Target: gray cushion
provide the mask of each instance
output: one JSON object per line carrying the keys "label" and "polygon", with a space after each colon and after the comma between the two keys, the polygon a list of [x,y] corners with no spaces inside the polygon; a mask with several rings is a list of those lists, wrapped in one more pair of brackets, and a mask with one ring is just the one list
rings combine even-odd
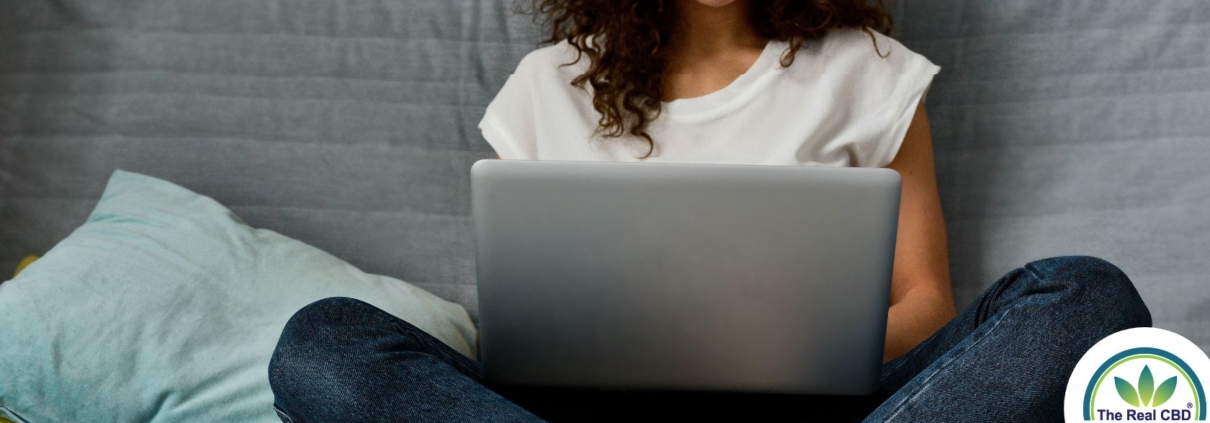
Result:
{"label": "gray cushion", "polygon": [[1033,259],[1064,254],[1096,255],[1117,264],[1132,278],[1151,311],[1156,325],[1182,334],[1204,348],[1210,348],[1210,215],[1210,56],[1210,7],[1202,0],[1129,1],[1056,1],[1039,0],[1000,2],[933,0],[898,4],[899,39],[944,68],[929,93],[928,104],[936,150],[939,183],[947,224],[956,301],[964,306],[1003,273]]}
{"label": "gray cushion", "polygon": [[0,223],[0,269],[12,269],[23,255],[43,253],[81,223],[96,202],[108,176],[116,167],[169,180],[225,203],[254,227],[272,229],[328,251],[364,270],[411,281],[449,299],[474,306],[474,270],[469,216],[468,171],[474,160],[494,155],[475,128],[486,106],[523,53],[538,45],[524,18],[511,17],[504,2],[431,0],[302,1],[72,0],[16,0],[0,9]]}
{"label": "gray cushion", "polygon": [[[408,280],[476,310],[467,175],[472,161],[493,155],[475,127],[487,104],[525,52],[536,47],[537,33],[527,18],[510,15],[513,0],[208,1],[164,0],[11,0],[0,12],[0,267],[11,270],[23,255],[42,253],[84,220],[114,168],[123,168],[170,180],[225,203],[253,226],[272,229],[324,249],[366,271]],[[1210,293],[1205,290],[1210,260],[1210,176],[1204,171],[1210,161],[1210,45],[1210,9],[1197,0],[1129,1],[1078,0],[997,2],[935,0],[894,3],[901,41],[944,67],[929,94],[941,193],[948,223],[955,291],[962,306],[1003,273],[1030,260],[1058,254],[1094,254],[1119,264],[1138,284],[1158,324],[1210,348]]]}

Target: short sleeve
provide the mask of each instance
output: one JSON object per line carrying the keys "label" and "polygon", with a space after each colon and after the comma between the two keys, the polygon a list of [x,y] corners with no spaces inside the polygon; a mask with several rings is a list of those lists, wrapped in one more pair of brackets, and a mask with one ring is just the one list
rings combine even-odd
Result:
{"label": "short sleeve", "polygon": [[873,155],[862,165],[869,167],[885,167],[892,162],[901,146],[919,105],[924,101],[935,76],[941,68],[923,56],[907,49],[896,43],[897,53],[904,55],[896,61],[897,72],[890,90],[890,96],[886,101],[885,129]]}
{"label": "short sleeve", "polygon": [[533,84],[534,76],[527,57],[510,76],[500,91],[489,105],[479,127],[484,137],[502,159],[537,159],[535,110],[537,103]]}

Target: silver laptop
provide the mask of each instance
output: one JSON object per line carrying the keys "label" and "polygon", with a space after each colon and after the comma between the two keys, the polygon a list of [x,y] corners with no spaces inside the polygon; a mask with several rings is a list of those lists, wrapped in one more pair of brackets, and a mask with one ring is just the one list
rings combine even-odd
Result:
{"label": "silver laptop", "polygon": [[882,358],[900,197],[900,176],[893,170],[811,167],[483,160],[471,167],[478,279],[481,359],[488,382],[511,385],[816,394],[867,394],[876,390]]}

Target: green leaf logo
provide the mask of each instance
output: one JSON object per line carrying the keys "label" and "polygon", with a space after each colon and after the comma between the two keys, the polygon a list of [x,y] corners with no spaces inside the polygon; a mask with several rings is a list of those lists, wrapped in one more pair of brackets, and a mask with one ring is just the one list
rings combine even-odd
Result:
{"label": "green leaf logo", "polygon": [[1171,398],[1176,388],[1177,378],[1174,376],[1162,382],[1155,392],[1153,400],[1153,407],[1157,407],[1161,405]]}
{"label": "green leaf logo", "polygon": [[1127,403],[1135,407],[1139,407],[1140,405],[1137,393],[1133,386],[1128,382],[1118,377],[1114,377],[1118,394]]}
{"label": "green leaf logo", "polygon": [[1148,367],[1144,366],[1138,382],[1138,391],[1141,404],[1146,405],[1150,403],[1152,395],[1154,392],[1154,382],[1152,374]]}
{"label": "green leaf logo", "polygon": [[1175,390],[1177,380],[1175,376],[1169,378],[1155,388],[1153,376],[1148,366],[1144,366],[1138,380],[1137,387],[1118,377],[1114,378],[1117,391],[1122,400],[1135,407],[1158,407],[1170,399]]}

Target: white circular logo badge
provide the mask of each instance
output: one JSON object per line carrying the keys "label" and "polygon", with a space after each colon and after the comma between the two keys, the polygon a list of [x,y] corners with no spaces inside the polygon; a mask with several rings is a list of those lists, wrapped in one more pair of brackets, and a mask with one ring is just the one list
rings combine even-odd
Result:
{"label": "white circular logo badge", "polygon": [[1180,335],[1166,330],[1153,328],[1134,328],[1115,333],[1095,344],[1080,360],[1069,379],[1065,395],[1064,414],[1066,422],[1099,421],[1205,421],[1207,414],[1207,399],[1203,385],[1205,378],[1210,378],[1210,359],[1199,347]]}

